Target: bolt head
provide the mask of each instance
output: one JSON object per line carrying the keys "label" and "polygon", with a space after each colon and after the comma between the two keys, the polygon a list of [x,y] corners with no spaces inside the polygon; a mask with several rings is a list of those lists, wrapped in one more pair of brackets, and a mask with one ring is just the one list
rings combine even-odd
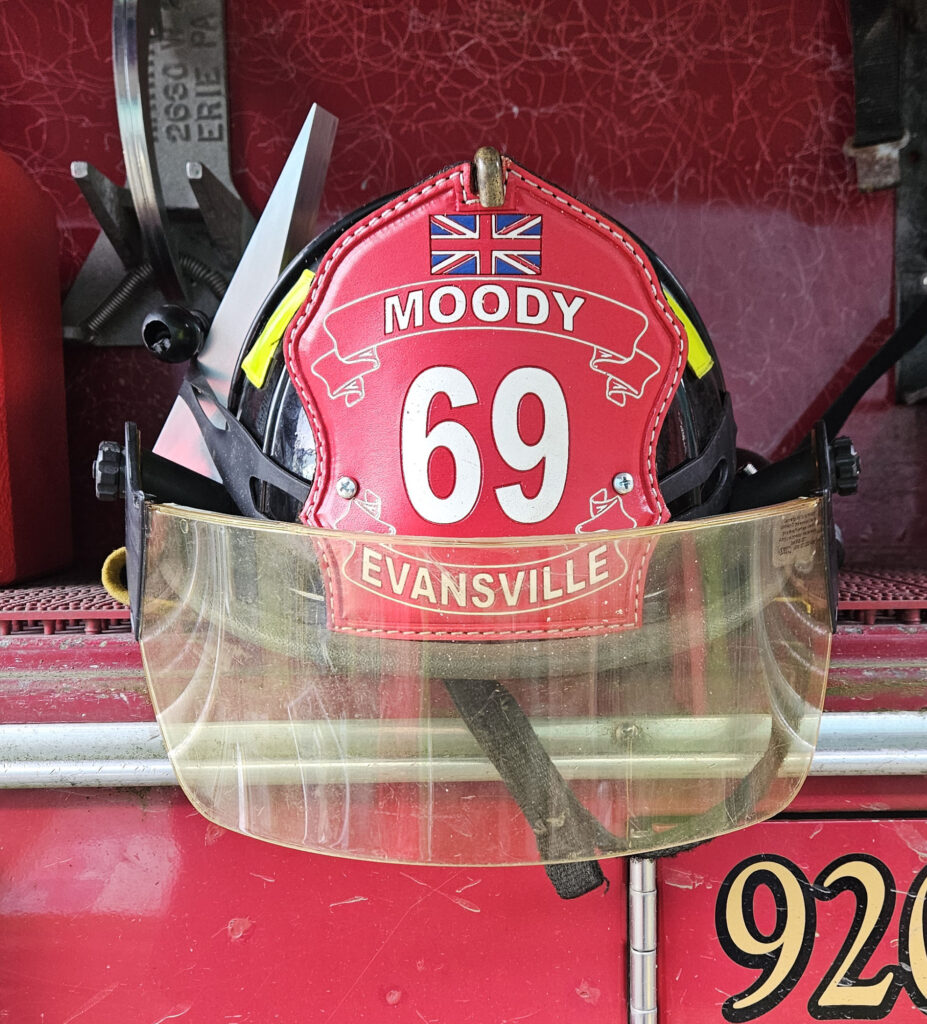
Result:
{"label": "bolt head", "polygon": [[612,484],[615,491],[621,495],[627,494],[634,488],[634,478],[630,473],[624,472],[620,472],[613,477]]}
{"label": "bolt head", "polygon": [[345,476],[340,478],[336,484],[336,491],[339,496],[346,500],[350,500],[354,498],[358,491],[358,485],[356,481],[349,477]]}

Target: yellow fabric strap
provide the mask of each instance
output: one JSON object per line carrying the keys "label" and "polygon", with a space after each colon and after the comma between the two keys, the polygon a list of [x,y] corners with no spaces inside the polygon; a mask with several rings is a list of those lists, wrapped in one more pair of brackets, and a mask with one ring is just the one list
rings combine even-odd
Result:
{"label": "yellow fabric strap", "polygon": [[684,326],[688,339],[688,364],[698,378],[702,378],[712,369],[714,362],[707,347],[689,318],[670,293],[666,293],[667,299],[674,313]]}
{"label": "yellow fabric strap", "polygon": [[264,385],[268,369],[282,337],[289,323],[305,299],[315,274],[309,270],[305,270],[269,319],[242,364],[242,369],[252,385],[259,388]]}
{"label": "yellow fabric strap", "polygon": [[130,600],[125,573],[126,569],[127,553],[125,546],[112,552],[105,560],[101,572],[101,581],[108,594],[115,600],[125,605],[130,605]]}

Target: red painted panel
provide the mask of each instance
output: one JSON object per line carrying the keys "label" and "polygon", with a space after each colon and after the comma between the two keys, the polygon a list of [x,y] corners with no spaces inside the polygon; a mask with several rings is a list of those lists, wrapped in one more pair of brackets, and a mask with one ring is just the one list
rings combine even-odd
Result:
{"label": "red painted panel", "polygon": [[368,864],[295,852],[230,833],[201,819],[178,790],[3,792],[0,803],[0,1019],[24,1023],[79,1020],[102,1024],[124,1024],[128,1021],[263,1024],[272,1021],[475,1024],[496,1021],[554,1024],[575,1020],[605,1024],[621,1019],[625,972],[624,867],[619,861],[605,865],[611,887],[569,904],[557,899],[541,868],[451,869]]}
{"label": "red painted panel", "polygon": [[[322,858],[273,847],[215,828],[193,811],[178,790],[7,792],[0,794],[0,1002],[14,1020],[68,1019],[74,1013],[107,1024],[153,1012],[152,1020],[182,1014],[192,1021],[231,1020],[301,1020],[308,1004],[321,1020],[380,1021],[387,1012],[402,1021],[480,1022],[489,1010],[504,1020],[528,1019],[553,1024],[580,1017],[593,1023],[620,1019],[625,991],[623,863],[605,862],[612,889],[565,905],[556,899],[540,868],[463,871],[400,867]],[[151,716],[136,643],[125,634],[14,636],[0,640],[0,721],[147,721]],[[926,810],[922,779],[810,779],[791,810],[857,813]],[[816,869],[822,834],[800,822],[765,824],[661,864],[664,880],[700,856],[711,866],[767,849]],[[901,627],[854,627],[837,635],[835,651],[844,669],[876,664],[884,682],[918,664],[918,648],[902,645],[893,662],[878,658],[887,632]],[[686,905],[682,920],[666,919],[666,949],[702,949],[704,921],[694,936],[688,920],[708,911]],[[886,835],[884,822],[826,823],[880,849]],[[916,846],[921,826],[915,819],[903,833]],[[667,881],[665,907],[679,894]]]}
{"label": "red painted panel", "polygon": [[870,813],[883,813],[922,814],[927,812],[927,790],[922,776],[879,776],[837,777],[820,776],[808,778],[789,807],[786,814],[830,813],[849,816]]}
{"label": "red painted panel", "polygon": [[129,633],[108,634],[90,638],[79,633],[75,635],[33,636],[14,635],[0,639],[0,723],[152,721],[154,717],[141,664],[139,646]]}
{"label": "red painted panel", "polygon": [[[54,209],[38,185],[6,152],[0,152],[0,193],[3,197],[5,242],[0,251],[0,582],[5,584],[58,570],[71,562],[67,442],[64,404],[65,390],[61,343],[61,320],[57,303],[48,300],[58,289],[56,268],[58,244]],[[42,493],[50,477],[58,482],[58,486]]]}
{"label": "red painted panel", "polygon": [[[787,964],[793,958],[798,962],[778,1001],[773,997],[766,1012],[747,1018],[763,1004],[740,1008],[741,1018],[772,1024],[836,1017],[878,1018],[884,1015],[865,1000],[880,1001],[858,986],[841,986],[829,997],[834,1004],[810,1014],[809,1003],[833,963],[842,961],[841,947],[848,935],[862,935],[866,952],[859,964],[862,983],[882,977],[887,968],[911,985],[909,972],[897,968],[898,963],[911,963],[919,990],[927,989],[927,958],[921,953],[918,924],[902,921],[906,893],[927,883],[927,821],[916,819],[842,821],[826,819],[768,823],[718,840],[658,865],[660,954],[659,973],[661,1020],[716,1022],[736,1019],[736,1008],[721,1010],[728,1000],[747,990],[760,976],[760,971],[737,961],[736,943],[747,948],[766,939],[775,947],[777,934],[784,937],[779,951]],[[884,936],[864,922],[853,922],[857,902],[848,890],[825,900],[822,886],[840,858],[861,858],[884,865],[886,886],[868,866],[849,865],[843,870],[867,883],[870,905],[876,911],[883,907],[888,917]],[[724,890],[725,878],[732,882],[756,860],[765,860],[773,855],[794,878],[818,883],[814,891],[804,883],[783,886],[778,900],[787,910],[777,924],[770,886],[761,883],[754,894],[738,900],[736,889]],[[892,1022],[921,1021],[923,1017],[904,988],[896,996],[890,1018]],[[737,926],[749,928],[751,907],[755,915],[755,935],[739,934]],[[724,951],[721,938],[726,932],[733,957]],[[882,1010],[887,1013],[893,997],[884,995]],[[796,890],[804,889],[807,908]],[[802,914],[808,926],[802,935]],[[720,905],[720,924],[715,920]],[[914,910],[922,912],[923,901]]]}
{"label": "red painted panel", "polygon": [[832,711],[922,711],[927,709],[927,630],[926,626],[880,625],[865,627],[847,623],[841,625],[833,640],[825,709]]}

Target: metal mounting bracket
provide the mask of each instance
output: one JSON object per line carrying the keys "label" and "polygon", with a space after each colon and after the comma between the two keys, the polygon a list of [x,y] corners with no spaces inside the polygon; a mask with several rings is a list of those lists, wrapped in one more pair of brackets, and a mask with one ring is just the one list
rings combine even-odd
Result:
{"label": "metal mounting bracket", "polygon": [[113,67],[119,125],[128,185],[122,189],[89,163],[75,160],[71,172],[103,229],[64,302],[63,313],[65,339],[100,345],[140,345],[142,321],[149,308],[165,299],[188,302],[210,315],[215,311],[255,223],[232,184],[229,163],[223,0],[186,0],[181,4],[148,0],[113,0]]}

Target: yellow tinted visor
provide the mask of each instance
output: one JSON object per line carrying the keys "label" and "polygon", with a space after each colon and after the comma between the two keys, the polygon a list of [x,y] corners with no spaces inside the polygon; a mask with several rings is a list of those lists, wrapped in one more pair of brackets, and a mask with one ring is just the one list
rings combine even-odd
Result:
{"label": "yellow tinted visor", "polygon": [[825,503],[815,497],[757,511],[649,529],[525,540],[455,541],[345,534],[156,505],[147,508],[147,546],[140,637],[149,686],[166,745],[180,784],[203,815],[225,827],[282,845],[329,854],[406,863],[489,865],[568,861],[650,851],[707,839],[774,815],[790,802],[809,768],[820,721],[830,643]]}

